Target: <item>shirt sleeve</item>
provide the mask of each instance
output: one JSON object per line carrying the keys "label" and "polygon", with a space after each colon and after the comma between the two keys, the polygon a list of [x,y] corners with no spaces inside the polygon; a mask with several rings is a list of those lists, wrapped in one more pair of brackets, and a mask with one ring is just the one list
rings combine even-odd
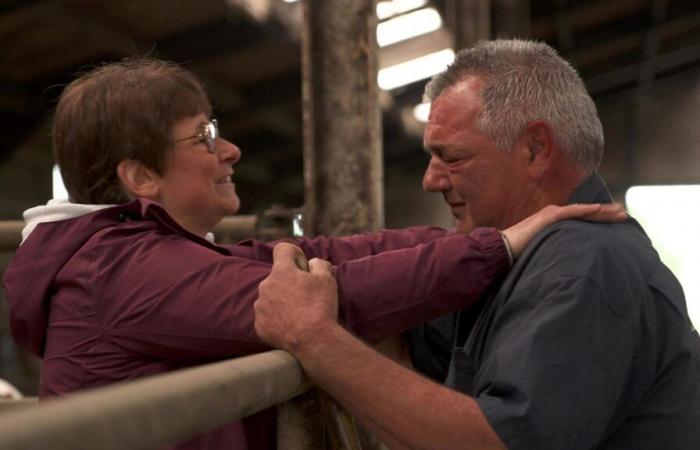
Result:
{"label": "shirt sleeve", "polygon": [[[109,277],[96,277],[92,287],[101,307],[99,314],[104,329],[117,344],[138,353],[169,359],[210,358],[242,355],[265,349],[255,334],[252,305],[257,297],[258,284],[270,273],[270,263],[254,259],[223,255],[179,236],[151,240],[143,239],[126,253],[113,244],[93,253],[100,258],[97,270],[112,273]],[[470,236],[452,235],[412,247],[343,262],[336,267],[340,301],[340,322],[363,338],[374,340],[396,333],[413,325],[461,307],[470,302],[508,268],[507,252],[496,229],[478,229]]]}
{"label": "shirt sleeve", "polygon": [[519,281],[503,306],[488,325],[491,330],[481,363],[475,377],[475,396],[484,414],[509,449],[596,449],[605,435],[618,401],[624,393],[628,375],[634,363],[635,324],[633,308],[629,302],[636,294],[629,289],[627,269],[611,267],[613,249],[596,244],[586,245],[558,234],[528,264],[531,268]]}

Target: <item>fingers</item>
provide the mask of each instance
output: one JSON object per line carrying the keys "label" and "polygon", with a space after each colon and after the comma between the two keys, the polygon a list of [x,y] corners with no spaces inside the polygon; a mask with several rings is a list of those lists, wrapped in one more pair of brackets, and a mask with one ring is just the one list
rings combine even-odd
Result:
{"label": "fingers", "polygon": [[587,220],[611,222],[618,222],[626,220],[628,217],[628,215],[624,208],[622,204],[618,203],[611,204],[606,204],[602,205],[600,211],[599,211],[583,218]]}
{"label": "fingers", "polygon": [[573,205],[560,206],[550,205],[545,207],[540,211],[503,231],[510,244],[512,253],[517,257],[531,239],[541,230],[559,221],[569,219],[583,219],[591,221],[610,222],[620,222],[627,219],[627,214],[619,204],[571,204]]}
{"label": "fingers", "polygon": [[272,274],[279,271],[300,270],[308,271],[308,268],[306,258],[302,250],[297,246],[290,243],[283,242],[276,245],[273,250],[273,259]]}
{"label": "fingers", "polygon": [[331,269],[333,265],[328,261],[317,258],[313,258],[308,262],[309,268],[309,272],[313,275],[332,275]]}
{"label": "fingers", "polygon": [[573,204],[560,207],[553,206],[552,222],[576,218],[580,218],[598,213],[601,209],[601,204]]}
{"label": "fingers", "polygon": [[541,211],[545,214],[544,220],[549,224],[557,221],[569,219],[583,219],[591,221],[612,222],[617,222],[626,220],[628,216],[621,204],[615,203],[610,204],[573,204],[560,207],[554,206],[548,206]]}
{"label": "fingers", "polygon": [[259,283],[257,299],[253,306],[255,314],[255,331],[261,340],[272,346],[292,352],[299,349],[305,337],[316,335],[315,330],[337,321],[338,311],[337,285],[331,271],[331,263],[318,259],[312,259],[308,265],[310,274],[299,269],[298,264],[306,265],[306,260],[302,251],[296,246],[286,243],[279,243],[273,250],[273,266],[270,275]]}
{"label": "fingers", "polygon": [[618,203],[611,203],[609,204],[594,204],[588,205],[580,204],[568,205],[562,208],[565,215],[567,216],[561,219],[570,218],[578,218],[592,221],[613,222],[617,222],[626,220],[628,216],[622,205]]}

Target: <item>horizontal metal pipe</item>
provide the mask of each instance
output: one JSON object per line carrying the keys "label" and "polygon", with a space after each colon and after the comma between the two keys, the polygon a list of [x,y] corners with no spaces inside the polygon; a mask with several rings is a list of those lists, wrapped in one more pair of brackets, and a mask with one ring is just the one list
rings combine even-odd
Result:
{"label": "horizontal metal pipe", "polygon": [[259,219],[257,215],[238,215],[225,217],[213,230],[217,242],[224,243],[233,243],[245,239],[258,237],[258,225]]}
{"label": "horizontal metal pipe", "polygon": [[35,406],[38,401],[37,397],[25,397],[18,400],[4,400],[0,401],[0,413],[1,413],[13,410],[15,411],[21,408],[29,406]]}
{"label": "horizontal metal pipe", "polygon": [[12,252],[16,250],[21,241],[21,231],[25,223],[21,220],[10,220],[8,221],[0,221],[0,252]]}
{"label": "horizontal metal pipe", "polygon": [[0,417],[0,448],[17,450],[32,449],[74,450],[87,449],[155,449],[174,444],[292,398],[308,389],[309,385],[297,361],[285,351],[276,350],[269,352],[188,369],[79,393],[2,413]]}
{"label": "horizontal metal pipe", "polygon": [[[257,237],[258,233],[258,215],[238,215],[224,218],[214,229],[214,233],[218,242],[227,243],[232,243],[244,239]],[[10,220],[8,221],[0,221],[0,252],[12,252],[16,250],[21,242],[21,232],[25,223],[21,220]]]}

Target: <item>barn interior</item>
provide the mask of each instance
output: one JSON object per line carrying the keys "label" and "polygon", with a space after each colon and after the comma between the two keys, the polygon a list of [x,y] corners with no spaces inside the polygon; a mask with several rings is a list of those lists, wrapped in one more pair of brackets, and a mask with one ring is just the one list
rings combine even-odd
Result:
{"label": "barn interior", "polygon": [[[55,195],[50,127],[53,108],[63,87],[85,68],[135,55],[149,55],[183,64],[201,79],[214,104],[222,134],[242,148],[243,156],[237,166],[235,180],[242,202],[241,215],[260,215],[274,207],[297,208],[304,206],[302,67],[301,35],[304,27],[301,1],[277,0],[0,0],[0,221],[17,221],[25,209],[44,203]],[[383,152],[385,223],[388,228],[424,224],[450,227],[452,217],[436,196],[422,192],[420,185],[427,158],[421,144],[425,119],[422,95],[426,79],[446,64],[449,52],[479,37],[524,37],[548,42],[579,71],[597,105],[606,134],[605,156],[600,171],[617,200],[624,201],[630,187],[700,185],[700,2],[692,0],[397,0],[378,2],[378,59]],[[14,347],[7,324],[6,302],[0,302],[0,378],[6,378],[30,395],[36,391],[37,362]],[[428,68],[418,79],[387,81],[387,69],[429,55],[439,55],[437,69]],[[653,216],[698,211],[700,199],[696,193],[669,207],[664,199],[647,205]],[[698,249],[697,227],[689,216],[676,216],[695,229],[682,227],[685,246]],[[685,290],[694,311],[700,311],[700,287],[687,285]],[[13,252],[5,250],[0,256],[0,269],[8,263]],[[391,34],[404,21],[405,36]]]}

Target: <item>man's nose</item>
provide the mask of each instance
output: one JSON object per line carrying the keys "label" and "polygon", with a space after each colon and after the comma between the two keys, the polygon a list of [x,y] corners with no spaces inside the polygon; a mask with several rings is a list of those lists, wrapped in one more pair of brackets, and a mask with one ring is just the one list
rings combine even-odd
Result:
{"label": "man's nose", "polygon": [[423,189],[428,192],[444,192],[449,191],[452,187],[445,166],[436,156],[432,156],[429,162],[423,178]]}
{"label": "man's nose", "polygon": [[239,147],[227,140],[219,137],[216,144],[216,148],[219,155],[220,161],[227,164],[234,164],[240,160],[242,153]]}

